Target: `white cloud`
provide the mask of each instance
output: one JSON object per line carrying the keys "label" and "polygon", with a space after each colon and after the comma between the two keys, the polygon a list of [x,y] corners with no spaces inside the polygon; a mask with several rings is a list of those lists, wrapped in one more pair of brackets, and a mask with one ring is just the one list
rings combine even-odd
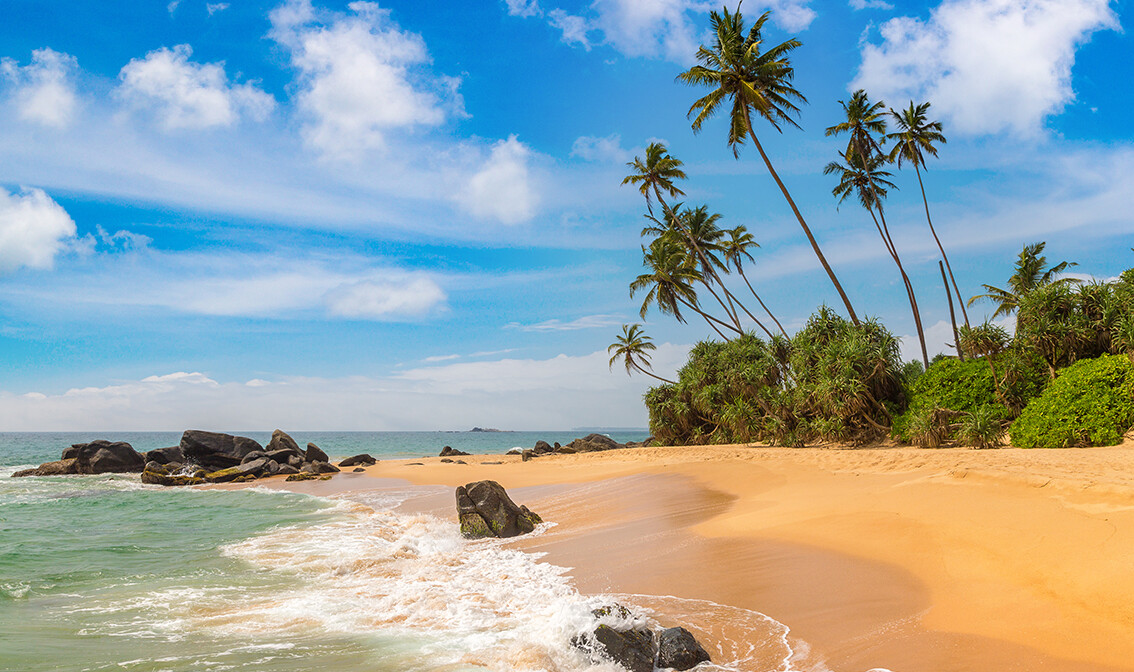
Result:
{"label": "white cloud", "polygon": [[454,354],[450,354],[448,355],[432,356],[424,358],[420,361],[427,363],[436,363],[460,359],[462,355]]}
{"label": "white cloud", "polygon": [[849,0],[849,4],[852,9],[861,10],[870,8],[877,9],[884,9],[889,10],[894,8],[893,4],[884,0]]}
{"label": "white cloud", "polygon": [[580,158],[587,161],[622,163],[629,161],[633,156],[632,151],[621,147],[621,135],[613,134],[605,137],[582,136],[576,139],[572,147],[571,156]]}
{"label": "white cloud", "polygon": [[527,332],[572,331],[586,329],[616,327],[624,322],[624,318],[616,315],[603,315],[599,314],[581,317],[567,322],[557,319],[553,319],[533,324],[510,323],[504,328],[515,329]]}
{"label": "white cloud", "polygon": [[542,13],[537,0],[506,0],[509,15],[515,16],[526,17],[536,16]]}
{"label": "white cloud", "polygon": [[329,313],[333,316],[356,319],[379,319],[397,317],[419,317],[445,302],[446,294],[432,279],[425,277],[416,277],[403,280],[379,282],[370,280],[340,286],[328,292],[325,298]]}
{"label": "white cloud", "polygon": [[[508,359],[417,368],[386,377],[252,379],[246,382],[219,382],[200,372],[160,375],[98,387],[75,388],[59,394],[0,392],[0,425],[11,431],[44,431],[179,430],[189,427],[215,428],[288,426],[297,429],[334,427],[343,430],[406,430],[461,429],[480,424],[515,429],[565,429],[582,424],[612,426],[645,426],[647,419],[640,395],[656,381],[643,376],[627,377],[622,369],[609,370],[607,353],[602,350],[582,356],[561,355],[548,359]],[[665,377],[683,364],[689,347],[664,343],[653,353],[654,369]]]}
{"label": "white cloud", "polygon": [[13,271],[21,267],[48,269],[53,267],[55,258],[75,237],[77,226],[65,210],[40,189],[28,189],[19,194],[10,193],[0,187],[0,273]]}
{"label": "white cloud", "polygon": [[180,5],[181,0],[171,0],[167,5],[167,9],[168,13],[172,16]]}
{"label": "white cloud", "polygon": [[506,224],[514,224],[529,220],[534,216],[539,199],[529,174],[528,160],[532,152],[513,135],[506,140],[496,143],[483,165],[469,180],[465,188],[458,196],[459,203],[474,216],[486,219],[495,219]]}
{"label": "white cloud", "polygon": [[226,2],[222,2],[218,3],[207,3],[206,8],[209,16],[211,16],[218,12],[226,10],[230,7],[230,4]]}
{"label": "white cloud", "polygon": [[76,57],[47,48],[32,51],[32,60],[28,66],[20,66],[11,58],[0,59],[0,73],[14,83],[14,99],[21,119],[57,128],[68,126],[78,105],[73,79],[78,67]]}
{"label": "white cloud", "polygon": [[449,111],[454,116],[463,115],[463,104],[456,89],[460,81],[454,78],[415,76],[413,68],[431,62],[421,35],[402,30],[390,17],[390,12],[371,2],[351,2],[351,15],[315,10],[309,0],[291,0],[271,12],[271,36],[289,51],[292,63],[299,73],[298,105],[308,120],[305,130],[307,141],[327,156],[357,160],[365,150],[386,146],[386,136],[392,131],[441,124]]}
{"label": "white cloud", "polygon": [[587,34],[591,27],[584,17],[570,14],[560,9],[556,9],[549,13],[549,24],[562,31],[562,41],[567,45],[577,44],[587,50],[591,47]]}
{"label": "white cloud", "polygon": [[171,49],[163,48],[148,53],[144,59],[132,59],[120,72],[120,95],[139,108],[149,107],[156,110],[164,127],[168,129],[198,129],[232,125],[242,114],[258,121],[265,119],[275,107],[275,99],[251,83],[229,85],[223,63],[200,64],[189,61],[192,51],[190,45],[182,44]]}
{"label": "white cloud", "polygon": [[889,20],[880,27],[882,44],[863,43],[861,68],[849,89],[863,88],[898,107],[910,99],[931,101],[935,112],[948,118],[950,129],[966,134],[981,134],[1007,131],[1026,136],[1040,130],[1046,117],[1058,113],[1075,98],[1070,78],[1076,50],[1096,30],[1120,28],[1108,0],[944,0],[926,20],[905,16]]}

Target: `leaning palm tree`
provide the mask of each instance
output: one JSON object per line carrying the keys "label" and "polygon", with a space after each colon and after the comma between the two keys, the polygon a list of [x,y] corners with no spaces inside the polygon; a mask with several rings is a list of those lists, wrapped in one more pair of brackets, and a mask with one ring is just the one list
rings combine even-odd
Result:
{"label": "leaning palm tree", "polygon": [[969,327],[969,318],[946,253],[933,225],[920,169],[925,166],[925,153],[936,158],[938,150],[934,143],[946,144],[947,140],[942,133],[942,124],[937,121],[928,122],[927,113],[931,104],[927,102],[916,106],[911,99],[909,107],[900,112],[890,109],[890,115],[898,129],[895,133],[887,134],[885,138],[896,142],[889,155],[890,161],[896,161],[899,169],[904,161],[913,165],[918,178],[929,228],[940,251],[961,309],[965,325]]}
{"label": "leaning palm tree", "polygon": [[750,261],[755,261],[748,249],[760,246],[742,224],[736,227],[725,231],[730,237],[722,243],[722,251],[726,262],[732,265],[740,275],[756,300],[780,330],[781,334],[787,335],[782,325],[762,300],[746,277],[743,268],[743,259],[746,258]]}
{"label": "leaning palm tree", "polygon": [[860,203],[870,214],[886,248],[898,269],[907,293],[923,357],[923,364],[928,370],[929,364],[922,322],[914,290],[902,263],[886,224],[883,203],[889,189],[896,188],[889,179],[890,173],[880,169],[887,159],[879,153],[867,154],[860,151],[852,153],[839,153],[845,163],[831,162],[825,167],[824,174],[836,174],[840,180],[831,193],[842,203],[853,194],[857,196]]}
{"label": "leaning palm tree", "polygon": [[652,339],[643,332],[640,324],[627,325],[622,325],[623,333],[617,337],[617,341],[608,347],[608,354],[613,353],[609,361],[609,368],[613,368],[614,364],[621,358],[624,362],[627,375],[631,375],[635,370],[668,384],[676,384],[672,381],[661,377],[651,372],[650,356],[648,352],[656,349]]}
{"label": "leaning palm tree", "polygon": [[662,195],[663,191],[669,194],[671,198],[685,194],[682,190],[674,185],[674,180],[687,179],[685,174],[681,169],[683,162],[669,155],[666,145],[654,142],[647,146],[645,159],[636,157],[625,165],[636,171],[624,178],[622,185],[631,184],[638,185],[640,192],[646,200],[648,210],[652,216],[651,196],[656,197],[664,212],[670,212]]}
{"label": "leaning palm tree", "polygon": [[769,159],[754,131],[751,117],[758,116],[769,122],[779,132],[782,124],[798,125],[792,117],[800,111],[795,102],[806,103],[806,98],[791,85],[794,73],[790,61],[790,52],[802,44],[795,38],[761,51],[763,44],[762,29],[770,14],[766,12],[746,32],[740,11],[732,13],[725,7],[721,13],[712,12],[710,18],[714,39],[710,46],[701,45],[696,54],[697,65],[678,75],[677,80],[690,85],[713,87],[713,91],[693,102],[687,116],[693,117],[692,130],[699,133],[705,121],[714,115],[726,100],[731,102],[730,122],[727,141],[735,156],[739,156],[739,147],[750,138],[761,156],[768,170],[790,206],[821,264],[841,298],[853,323],[859,322],[853,307],[795,203]]}
{"label": "leaning palm tree", "polygon": [[644,319],[652,305],[664,314],[671,315],[680,322],[686,322],[681,311],[682,307],[698,314],[724,339],[729,340],[719,327],[723,327],[739,334],[743,333],[741,329],[720,320],[705,312],[699,307],[697,295],[693,285],[703,280],[695,262],[690,258],[684,245],[673,236],[663,235],[653,241],[648,248],[643,246],[643,262],[647,269],[646,273],[641,274],[629,285],[631,298],[642,291],[646,292],[639,314]]}
{"label": "leaning palm tree", "polygon": [[1025,246],[1018,257],[1013,275],[1008,280],[1008,290],[984,284],[987,293],[971,297],[968,301],[968,305],[972,305],[976,300],[985,299],[990,300],[998,305],[990,320],[1002,315],[1008,316],[1019,307],[1020,299],[1040,287],[1052,284],[1077,283],[1081,281],[1074,278],[1055,278],[1058,274],[1077,263],[1064,261],[1048,268],[1046,257],[1041,255],[1046,245],[1044,241]]}

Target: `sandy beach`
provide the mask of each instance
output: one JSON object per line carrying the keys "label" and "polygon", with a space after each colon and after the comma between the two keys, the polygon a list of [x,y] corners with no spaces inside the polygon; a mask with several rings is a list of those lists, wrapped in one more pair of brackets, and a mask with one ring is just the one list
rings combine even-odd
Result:
{"label": "sandy beach", "polygon": [[[327,482],[289,483],[285,487],[320,494],[395,484],[454,486],[486,478],[500,482],[518,500],[557,524],[547,534],[513,541],[519,548],[546,553],[545,561],[569,568],[580,591],[687,597],[761,612],[791,627],[792,641],[810,646],[799,667],[839,672],[886,668],[896,672],[1001,670],[1134,671],[1134,442],[1119,447],[1063,450],[923,450],[911,448],[843,449],[836,447],[789,449],[737,445],[637,449],[545,457],[523,463],[518,457],[470,456],[467,465],[440,462],[438,458],[381,462],[362,473],[344,473]],[[455,519],[451,492],[438,488],[408,506]],[[730,637],[726,622],[715,636]]]}

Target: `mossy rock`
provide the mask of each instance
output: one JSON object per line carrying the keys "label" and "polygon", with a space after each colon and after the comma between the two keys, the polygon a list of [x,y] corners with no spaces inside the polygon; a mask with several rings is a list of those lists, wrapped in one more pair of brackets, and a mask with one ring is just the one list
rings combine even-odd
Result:
{"label": "mossy rock", "polygon": [[186,486],[203,484],[207,482],[205,479],[197,475],[177,475],[166,473],[156,470],[147,469],[141,474],[141,482],[148,484],[167,486]]}
{"label": "mossy rock", "polygon": [[319,475],[311,472],[299,472],[301,473],[289,474],[285,480],[289,482],[296,481],[321,480]]}
{"label": "mossy rock", "polygon": [[209,473],[205,477],[206,480],[213,483],[220,483],[234,481],[245,474],[238,465]]}
{"label": "mossy rock", "polygon": [[460,516],[460,529],[463,537],[473,539],[491,537],[496,537],[497,535],[481,515],[474,513],[462,513]]}

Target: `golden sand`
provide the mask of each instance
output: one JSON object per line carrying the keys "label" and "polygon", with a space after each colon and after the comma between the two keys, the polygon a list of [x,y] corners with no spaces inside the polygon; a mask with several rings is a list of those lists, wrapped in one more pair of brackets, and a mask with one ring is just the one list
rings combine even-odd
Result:
{"label": "golden sand", "polygon": [[[775,448],[742,445],[636,449],[538,458],[524,463],[518,457],[476,456],[462,458],[470,464],[440,463],[438,458],[381,462],[360,474],[344,474],[326,482],[291,484],[318,495],[387,482],[456,485],[487,478],[500,482],[520,501],[558,524],[550,533],[514,542],[520,547],[548,553],[546,561],[570,567],[580,590],[699,598],[762,612],[790,626],[793,636],[811,645],[810,663],[821,661],[837,672],[884,667],[900,672],[1037,670],[1078,671],[1134,670],[1134,441],[1115,448],[1032,450]],[[455,519],[451,493],[414,504]]]}

